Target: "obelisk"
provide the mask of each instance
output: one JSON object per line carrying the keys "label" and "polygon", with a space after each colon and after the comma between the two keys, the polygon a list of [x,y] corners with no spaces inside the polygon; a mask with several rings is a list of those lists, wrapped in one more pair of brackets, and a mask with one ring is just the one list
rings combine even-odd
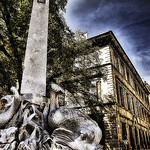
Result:
{"label": "obelisk", "polygon": [[[47,49],[48,29],[48,25],[49,5],[49,0],[34,0],[33,3],[31,18],[29,28],[26,50],[24,63],[24,67],[22,79],[21,90],[21,94],[24,95],[32,95],[32,100],[35,96],[40,97],[44,97],[46,94],[46,75],[47,55]],[[38,100],[39,99],[35,98],[37,100],[33,100],[35,103],[39,103],[43,100],[42,99]]]}

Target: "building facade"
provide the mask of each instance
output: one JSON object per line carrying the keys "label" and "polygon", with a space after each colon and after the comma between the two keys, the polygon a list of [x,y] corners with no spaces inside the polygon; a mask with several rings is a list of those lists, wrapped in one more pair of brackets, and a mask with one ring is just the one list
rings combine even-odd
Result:
{"label": "building facade", "polygon": [[[101,67],[104,67],[106,71],[106,78],[94,79],[93,83],[96,84],[96,88],[97,94],[97,100],[103,104],[103,109],[97,105],[95,109],[102,109],[103,118],[96,120],[101,128],[103,133],[103,136],[101,144],[104,145],[104,149],[109,150],[135,149],[142,149],[140,150],[150,149],[150,98],[149,100],[150,90],[149,85],[142,81],[140,76],[133,65],[125,52],[114,35],[112,31],[110,31],[88,39],[92,43],[93,47],[96,46],[96,51],[91,52],[88,56],[93,55],[95,53],[97,58],[100,62]],[[68,96],[66,96],[65,100],[67,103],[67,105],[73,107],[69,100]],[[85,107],[84,102],[81,105]],[[94,64],[96,65],[99,63],[97,62]],[[88,60],[91,57],[87,57]],[[93,117],[90,113],[89,114]]]}
{"label": "building facade", "polygon": [[107,70],[107,80],[102,80],[97,82],[98,94],[98,100],[104,104],[104,111],[103,109],[104,117],[103,119],[104,123],[103,134],[105,149],[150,149],[150,105],[149,94],[150,92],[148,86],[144,83],[133,65],[111,30],[108,32],[88,39],[93,42],[93,46],[99,46],[99,53],[100,51],[99,59],[102,59],[102,64]]}

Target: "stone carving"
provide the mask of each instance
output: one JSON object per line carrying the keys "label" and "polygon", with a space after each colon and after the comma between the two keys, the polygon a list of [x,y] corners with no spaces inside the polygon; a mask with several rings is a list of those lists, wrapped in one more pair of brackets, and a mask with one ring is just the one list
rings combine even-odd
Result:
{"label": "stone carving", "polygon": [[13,149],[11,150],[15,149],[16,145],[16,143],[15,139],[16,133],[18,130],[19,129],[15,127],[11,127],[11,128],[0,130],[0,141],[1,145],[0,143],[0,149],[7,150]]}
{"label": "stone carving", "polygon": [[[59,94],[65,92],[60,87],[53,83],[51,85],[50,98],[50,102],[44,104],[44,97],[46,94],[46,72],[47,50],[48,24],[49,4],[49,0],[34,0],[33,5],[30,24],[26,51],[25,56],[24,69],[22,79],[21,92],[22,96],[19,95],[17,90],[13,86],[11,89],[14,95],[5,96],[1,101],[2,104],[6,103],[4,108],[1,112],[0,117],[0,149],[7,150],[74,150],[99,150],[102,148],[99,144],[102,136],[102,133],[97,123],[87,116],[78,110],[66,108],[59,108],[58,98]],[[45,4],[38,4],[43,3]]]}
{"label": "stone carving", "polygon": [[[3,111],[0,115],[1,116],[0,121],[0,125],[2,129],[0,131],[0,149],[11,150],[17,149],[18,150],[34,150],[38,149],[43,150],[101,150],[101,146],[99,145],[102,135],[102,133],[96,122],[80,111],[78,110],[67,108],[59,108],[51,110],[50,104],[44,103],[44,102],[39,105],[34,104],[27,100],[21,99],[16,89],[11,88],[15,95],[13,96],[7,96],[2,100],[6,99],[8,103],[5,105],[5,109]],[[4,115],[6,118],[1,117]],[[5,116],[7,112],[8,116]],[[16,107],[13,106],[16,105]]]}
{"label": "stone carving", "polygon": [[58,98],[60,93],[64,93],[64,91],[61,87],[54,83],[51,83],[50,94],[50,111],[57,110],[55,109],[59,108]]}
{"label": "stone carving", "polygon": [[102,137],[102,133],[99,127],[98,128],[98,124],[86,115],[81,112],[81,111],[73,109],[65,108],[60,108],[56,110],[51,112],[48,117],[48,123],[51,129],[54,129],[52,136],[53,145],[54,149],[59,147],[63,149],[63,148],[79,150],[83,149],[84,150],[96,150],[100,149],[100,147],[99,143]]}
{"label": "stone carving", "polygon": [[23,123],[20,128],[19,131],[18,140],[19,138],[20,143],[18,147],[19,150],[25,149],[29,150],[36,149],[38,148],[37,142],[38,144],[39,142],[42,138],[42,124],[43,120],[42,116],[43,116],[41,112],[37,112],[39,111],[34,107],[36,106],[31,105],[28,101],[25,105],[25,107],[23,111]]}
{"label": "stone carving", "polygon": [[10,128],[2,130],[0,130],[0,143],[10,143],[14,141],[15,139],[15,135],[18,129],[19,128],[14,127],[10,127]]}
{"label": "stone carving", "polygon": [[[48,25],[49,5],[49,0],[37,0],[33,0],[33,4],[30,22],[28,36],[26,50],[25,54],[24,67],[22,79],[21,90],[21,94],[29,94],[31,93],[36,95],[37,94],[44,96],[46,95],[46,74],[47,54],[47,49],[48,29]],[[44,4],[42,3],[37,3],[40,2],[44,2]]]}
{"label": "stone carving", "polygon": [[14,96],[13,95],[9,95],[5,96],[1,99],[1,103],[6,103],[5,108],[0,115],[0,128],[2,128],[13,116],[16,112],[20,104],[20,97],[16,88],[15,90],[15,87],[12,87],[11,90],[13,92]]}

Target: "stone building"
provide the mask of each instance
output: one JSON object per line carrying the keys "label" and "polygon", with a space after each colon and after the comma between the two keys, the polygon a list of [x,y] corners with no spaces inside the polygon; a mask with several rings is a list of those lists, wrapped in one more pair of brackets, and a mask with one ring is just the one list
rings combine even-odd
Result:
{"label": "stone building", "polygon": [[103,102],[105,108],[104,111],[104,132],[103,130],[105,145],[105,149],[125,149],[129,148],[136,149],[146,149],[150,148],[150,109],[149,92],[150,92],[145,84],[142,80],[132,63],[114,35],[110,30],[109,32],[93,37],[90,39],[93,43],[93,46],[99,46],[99,51],[101,52],[100,59],[103,59],[102,63],[107,69],[107,80],[102,79],[98,83],[98,93],[100,93],[99,100]]}
{"label": "stone building", "polygon": [[103,123],[100,121],[100,126],[103,132],[103,140],[102,144],[104,145],[104,149],[118,149],[116,150],[125,149],[150,149],[150,102],[149,98],[150,90],[148,86],[143,81],[125,52],[114,35],[112,31],[111,31],[98,35],[87,40],[92,41],[93,45],[99,47],[97,51],[98,57],[101,61],[101,65],[107,69],[107,79],[105,80],[103,79],[95,81],[95,84],[97,84],[98,101],[102,102],[104,106],[103,111],[104,115],[103,119]]}

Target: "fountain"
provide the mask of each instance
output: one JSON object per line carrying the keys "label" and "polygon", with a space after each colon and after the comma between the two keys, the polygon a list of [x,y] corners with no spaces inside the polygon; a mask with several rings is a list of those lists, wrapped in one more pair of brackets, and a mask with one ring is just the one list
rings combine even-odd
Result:
{"label": "fountain", "polygon": [[8,95],[3,97],[0,102],[5,106],[0,115],[0,149],[11,150],[38,150],[36,149],[45,150],[98,150],[102,149],[99,143],[102,137],[102,132],[97,123],[89,117],[79,110],[68,108],[63,107],[59,107],[57,100],[57,95],[58,91],[64,92],[60,87],[55,84],[51,84],[51,97],[49,102],[45,97],[46,93],[46,69],[48,25],[49,4],[49,0],[34,0],[33,5],[28,37],[27,44],[22,81],[21,90],[21,95],[19,95],[17,89],[14,87],[11,88],[13,95]]}

